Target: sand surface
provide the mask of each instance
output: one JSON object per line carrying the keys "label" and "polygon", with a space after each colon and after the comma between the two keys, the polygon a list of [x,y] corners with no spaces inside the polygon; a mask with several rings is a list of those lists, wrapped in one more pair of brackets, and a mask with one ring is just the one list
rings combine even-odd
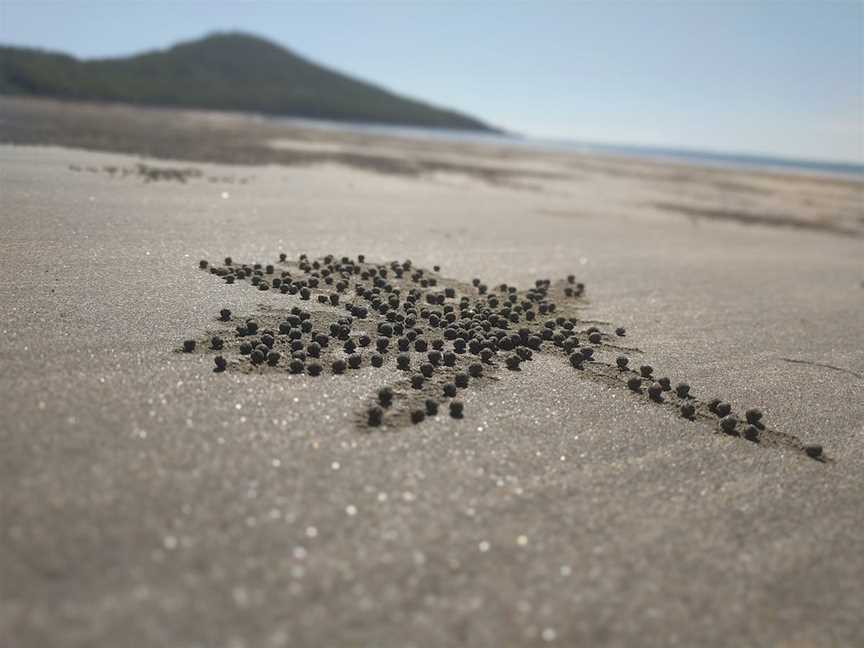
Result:
{"label": "sand surface", "polygon": [[[507,175],[494,177],[451,166],[407,173],[332,160],[231,165],[34,146],[0,146],[0,301],[4,313],[0,343],[0,633],[16,646],[424,646],[585,645],[848,646],[864,643],[860,611],[864,605],[864,246],[861,184],[816,178],[706,170],[623,160],[496,152],[416,144],[424,159],[509,167]],[[475,277],[527,287],[537,278],[575,275],[588,286],[579,317],[627,328],[626,344],[673,382],[685,379],[699,397],[722,397],[737,408],[760,407],[770,427],[824,447],[827,461],[815,462],[789,446],[768,447],[714,432],[614,385],[591,380],[555,357],[543,355],[465,395],[465,418],[440,416],[411,427],[364,433],[356,419],[378,387],[400,379],[394,367],[314,378],[278,372],[212,372],[212,355],[175,353],[184,338],[207,335],[223,307],[244,315],[300,304],[298,298],[222,282],[197,268],[199,258],[273,262],[279,252],[406,260],[466,283]],[[321,151],[332,154],[333,135],[304,134]],[[718,217],[717,213],[770,214],[771,222]],[[672,203],[701,211],[688,213],[657,206]]]}

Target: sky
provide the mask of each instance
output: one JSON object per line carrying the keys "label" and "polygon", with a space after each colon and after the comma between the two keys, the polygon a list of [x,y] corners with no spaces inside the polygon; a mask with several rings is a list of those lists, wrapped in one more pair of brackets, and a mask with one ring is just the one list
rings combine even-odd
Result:
{"label": "sky", "polygon": [[317,2],[214,0],[0,0],[0,43],[57,50],[86,58],[124,55],[167,46],[215,31],[240,30],[269,38],[311,59],[410,96],[464,111],[502,128],[533,136],[601,143],[656,146],[864,163],[864,2],[731,1],[625,2],[530,1]]}

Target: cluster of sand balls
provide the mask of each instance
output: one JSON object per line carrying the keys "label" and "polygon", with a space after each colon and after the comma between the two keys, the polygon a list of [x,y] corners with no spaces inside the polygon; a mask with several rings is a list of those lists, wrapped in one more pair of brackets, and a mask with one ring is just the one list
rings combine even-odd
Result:
{"label": "cluster of sand balls", "polygon": [[[295,306],[264,326],[255,318],[237,320],[227,308],[220,312],[219,319],[234,326],[232,347],[237,349],[245,369],[275,367],[297,375],[343,374],[368,366],[380,368],[394,358],[396,368],[405,373],[404,389],[383,388],[364,414],[364,426],[381,426],[390,415],[415,425],[436,414],[443,403],[452,418],[461,418],[465,410],[458,394],[502,367],[515,372],[537,352],[560,354],[572,367],[598,379],[613,378],[656,403],[676,407],[682,417],[693,420],[716,416],[721,431],[756,442],[765,429],[759,409],[747,409],[744,424],[732,413],[730,404],[717,400],[705,403],[693,397],[686,382],[673,387],[670,378],[656,377],[650,364],[632,368],[626,355],[618,355],[613,364],[604,362],[596,353],[620,349],[612,341],[627,334],[621,326],[606,334],[595,325],[582,330],[574,307],[586,288],[571,275],[555,283],[542,278],[526,291],[500,283],[491,288],[478,278],[465,285],[440,278],[438,265],[431,272],[414,266],[411,261],[371,264],[361,255],[356,258],[328,256],[314,260],[303,254],[295,262],[282,253],[275,264],[237,264],[227,257],[221,266],[202,260],[198,265],[229,284],[244,282],[261,290],[293,295],[310,306]],[[219,334],[207,340],[210,350],[221,351],[227,342]],[[215,356],[215,371],[223,371],[230,365],[222,354]],[[195,351],[196,340],[186,340],[182,351]],[[822,454],[814,448],[807,454]]]}
{"label": "cluster of sand balls", "polygon": [[[240,351],[251,366],[282,366],[290,372],[317,376],[323,373],[341,374],[367,366],[381,367],[394,356],[397,368],[407,374],[411,389],[430,395],[409,413],[413,424],[438,413],[439,402],[446,399],[451,417],[463,417],[464,405],[457,395],[495,366],[497,358],[509,369],[516,370],[547,342],[569,351],[577,347],[576,318],[554,317],[557,304],[549,299],[551,280],[539,280],[526,292],[501,283],[492,290],[478,278],[464,286],[442,284],[435,267],[432,272],[414,267],[410,261],[371,264],[361,255],[357,259],[329,256],[313,260],[302,254],[295,264],[282,253],[277,264],[236,264],[228,257],[220,267],[203,260],[199,266],[229,283],[246,282],[260,290],[278,291],[318,305],[315,309],[296,306],[273,328],[262,328],[256,319],[243,320],[234,328]],[[555,289],[562,298],[574,299],[584,294],[584,286],[571,275]],[[379,425],[392,402],[385,397],[368,409],[367,425]],[[344,311],[342,317],[331,317],[325,329],[318,316],[321,305]],[[223,356],[215,357],[217,372],[225,369],[227,362]],[[186,341],[183,350],[195,350],[195,340]],[[233,317],[226,308],[219,316],[225,322]],[[211,349],[222,349],[221,345],[211,342]]]}
{"label": "cluster of sand balls", "polygon": [[[627,374],[626,385],[633,392],[641,394],[646,393],[649,399],[655,403],[677,407],[681,416],[692,421],[698,418],[709,420],[713,417],[717,422],[720,431],[728,435],[740,437],[752,442],[759,443],[767,429],[763,422],[763,412],[757,408],[746,409],[743,422],[732,412],[732,405],[720,399],[714,399],[704,402],[694,397],[689,384],[680,381],[673,387],[669,377],[658,377],[654,375],[654,368],[650,365],[641,365],[637,370],[629,368],[629,358],[625,355],[619,355],[616,359],[616,365],[619,372]],[[810,458],[819,459],[822,455],[822,446],[817,444],[807,444],[801,448]],[[581,367],[584,358],[571,356],[571,364]]]}
{"label": "cluster of sand balls", "polygon": [[[246,281],[260,290],[277,291],[310,302],[310,308],[293,307],[288,315],[273,328],[262,328],[255,319],[240,321],[235,330],[241,356],[246,356],[250,366],[283,366],[290,372],[317,376],[325,373],[340,374],[366,366],[381,367],[394,356],[397,368],[406,372],[412,390],[431,396],[410,411],[410,422],[417,423],[438,412],[439,401],[447,399],[449,415],[462,418],[465,406],[456,396],[472,382],[480,381],[502,356],[505,367],[516,371],[547,340],[569,351],[577,345],[575,318],[540,319],[554,314],[557,305],[549,300],[550,280],[538,280],[533,288],[524,292],[502,283],[492,289],[476,278],[468,285],[443,285],[435,267],[432,272],[416,268],[410,261],[370,264],[362,255],[356,258],[327,256],[313,261],[303,254],[295,264],[282,253],[277,264],[236,264],[228,257],[220,267],[203,260],[199,266],[231,284]],[[563,297],[573,299],[582,295],[586,287],[570,275],[556,291]],[[391,403],[385,399],[368,408],[367,425],[379,425]],[[325,326],[320,315],[321,305],[345,311],[341,317],[330,317]],[[223,371],[229,364],[222,355],[215,357],[216,371]],[[211,350],[222,350],[223,341],[219,335],[210,339]],[[223,309],[219,319],[229,322],[232,313]],[[183,350],[194,351],[195,340],[186,341]]]}

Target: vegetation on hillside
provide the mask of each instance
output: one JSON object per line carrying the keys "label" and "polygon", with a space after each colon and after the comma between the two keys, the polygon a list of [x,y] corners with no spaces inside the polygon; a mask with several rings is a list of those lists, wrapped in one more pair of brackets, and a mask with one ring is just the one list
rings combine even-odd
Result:
{"label": "vegetation on hillside", "polygon": [[317,65],[269,41],[239,33],[217,34],[162,50],[129,57],[97,60],[80,60],[66,55],[22,48],[0,47],[0,93],[80,100],[239,111],[331,120],[485,131],[494,130],[473,117],[400,96],[379,87]]}

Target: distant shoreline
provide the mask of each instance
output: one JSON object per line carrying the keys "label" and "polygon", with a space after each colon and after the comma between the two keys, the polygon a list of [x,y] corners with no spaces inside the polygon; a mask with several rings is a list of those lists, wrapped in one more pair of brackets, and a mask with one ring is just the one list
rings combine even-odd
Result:
{"label": "distant shoreline", "polygon": [[[330,161],[381,172],[412,176],[436,170],[465,172],[498,182],[512,173],[464,164],[442,164],[426,155],[433,149],[439,153],[454,149],[488,158],[490,153],[509,158],[517,156],[526,160],[547,157],[593,158],[597,162],[608,161],[636,164],[655,164],[682,172],[689,168],[709,173],[749,173],[793,179],[797,177],[864,186],[864,164],[789,159],[766,156],[548,140],[523,136],[516,133],[496,133],[437,128],[336,121],[238,111],[134,105],[118,102],[101,102],[29,97],[0,94],[0,143],[46,145],[126,153],[156,158],[234,164],[300,164]],[[317,134],[350,144],[339,152],[273,149],[273,142],[287,136],[306,140]],[[381,156],[378,144],[388,141],[417,154],[411,162]]]}
{"label": "distant shoreline", "polygon": [[731,153],[694,149],[683,149],[659,147],[644,145],[625,145],[539,138],[513,133],[418,127],[355,122],[342,122],[285,116],[260,115],[266,119],[301,127],[317,128],[329,131],[448,141],[501,144],[545,152],[557,152],[598,155],[609,155],[653,161],[694,164],[711,168],[722,168],[801,172],[811,174],[838,176],[864,181],[864,164],[772,156],[746,153]]}
{"label": "distant shoreline", "polygon": [[802,173],[843,177],[849,179],[864,181],[864,164],[857,164],[849,162],[835,162],[746,154],[724,153],[684,149],[671,149],[637,146],[626,146],[599,144],[587,144],[583,146],[587,152],[599,154],[606,153],[659,161],[684,162],[712,168],[747,169],[766,171]]}

